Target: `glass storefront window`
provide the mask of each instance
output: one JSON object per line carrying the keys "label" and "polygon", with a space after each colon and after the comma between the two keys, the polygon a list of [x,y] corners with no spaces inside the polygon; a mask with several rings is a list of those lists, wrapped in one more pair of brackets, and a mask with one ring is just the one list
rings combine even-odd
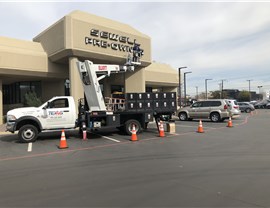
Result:
{"label": "glass storefront window", "polygon": [[41,97],[42,93],[41,95],[42,90],[41,87],[41,82],[39,81],[35,81],[31,82],[19,82],[8,85],[3,85],[3,104],[13,104],[24,103],[24,98],[26,93],[29,92],[35,92],[37,96],[37,97]]}

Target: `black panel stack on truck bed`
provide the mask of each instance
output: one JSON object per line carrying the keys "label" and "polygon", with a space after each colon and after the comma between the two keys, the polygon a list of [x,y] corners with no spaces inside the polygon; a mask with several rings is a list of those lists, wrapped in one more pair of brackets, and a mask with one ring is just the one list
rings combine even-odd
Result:
{"label": "black panel stack on truck bed", "polygon": [[174,112],[175,112],[177,107],[176,102],[176,92],[166,92],[152,93],[148,92],[146,93],[137,93],[117,94],[113,94],[111,98],[107,98],[108,103],[106,103],[107,108],[112,111],[95,111],[89,112],[88,109],[90,108],[81,101],[78,108],[82,111],[79,113],[80,123],[84,123],[88,131],[98,130],[100,129],[116,127],[130,135],[132,132],[132,128],[134,124],[137,133],[140,133],[142,129],[146,129],[149,122],[152,122],[154,118],[156,121],[163,120],[169,120]]}

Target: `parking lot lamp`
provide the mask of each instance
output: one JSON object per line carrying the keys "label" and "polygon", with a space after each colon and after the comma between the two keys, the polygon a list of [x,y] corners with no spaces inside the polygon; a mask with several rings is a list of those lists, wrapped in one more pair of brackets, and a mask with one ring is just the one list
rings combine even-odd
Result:
{"label": "parking lot lamp", "polygon": [[188,68],[186,67],[180,67],[178,68],[178,72],[179,86],[179,101],[180,99],[179,103],[180,109],[182,105],[181,102],[182,97],[181,96],[181,69]]}
{"label": "parking lot lamp", "polygon": [[213,80],[211,79],[205,79],[205,90],[206,96],[205,97],[207,101],[208,97],[207,92],[208,94],[207,89],[207,81],[209,80]]}
{"label": "parking lot lamp", "polygon": [[258,86],[259,92],[259,97],[261,100],[262,95],[261,97],[261,90],[260,89],[264,86]]}
{"label": "parking lot lamp", "polygon": [[251,97],[250,88],[250,82],[253,80],[247,80],[249,83],[249,101],[251,101]]}
{"label": "parking lot lamp", "polygon": [[186,107],[186,74],[191,73],[193,72],[190,71],[188,72],[184,72],[184,103]]}

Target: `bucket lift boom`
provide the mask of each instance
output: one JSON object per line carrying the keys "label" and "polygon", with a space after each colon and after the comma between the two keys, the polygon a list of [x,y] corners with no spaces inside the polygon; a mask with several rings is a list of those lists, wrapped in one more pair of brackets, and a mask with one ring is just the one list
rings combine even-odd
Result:
{"label": "bucket lift boom", "polygon": [[128,71],[134,71],[134,66],[130,65],[129,66],[125,65],[123,66],[115,65],[93,64],[93,62],[86,60],[86,61],[77,63],[78,68],[82,82],[85,94],[85,95],[89,108],[90,111],[106,111],[106,107],[99,82],[101,80],[109,76],[114,73],[122,73]]}

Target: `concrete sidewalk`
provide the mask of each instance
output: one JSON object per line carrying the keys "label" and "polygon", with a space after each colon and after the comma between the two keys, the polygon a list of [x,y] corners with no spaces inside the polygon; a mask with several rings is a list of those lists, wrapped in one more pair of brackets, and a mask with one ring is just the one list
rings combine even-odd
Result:
{"label": "concrete sidewalk", "polygon": [[11,133],[6,131],[6,124],[2,124],[1,126],[0,124],[0,135],[7,134],[11,134]]}

